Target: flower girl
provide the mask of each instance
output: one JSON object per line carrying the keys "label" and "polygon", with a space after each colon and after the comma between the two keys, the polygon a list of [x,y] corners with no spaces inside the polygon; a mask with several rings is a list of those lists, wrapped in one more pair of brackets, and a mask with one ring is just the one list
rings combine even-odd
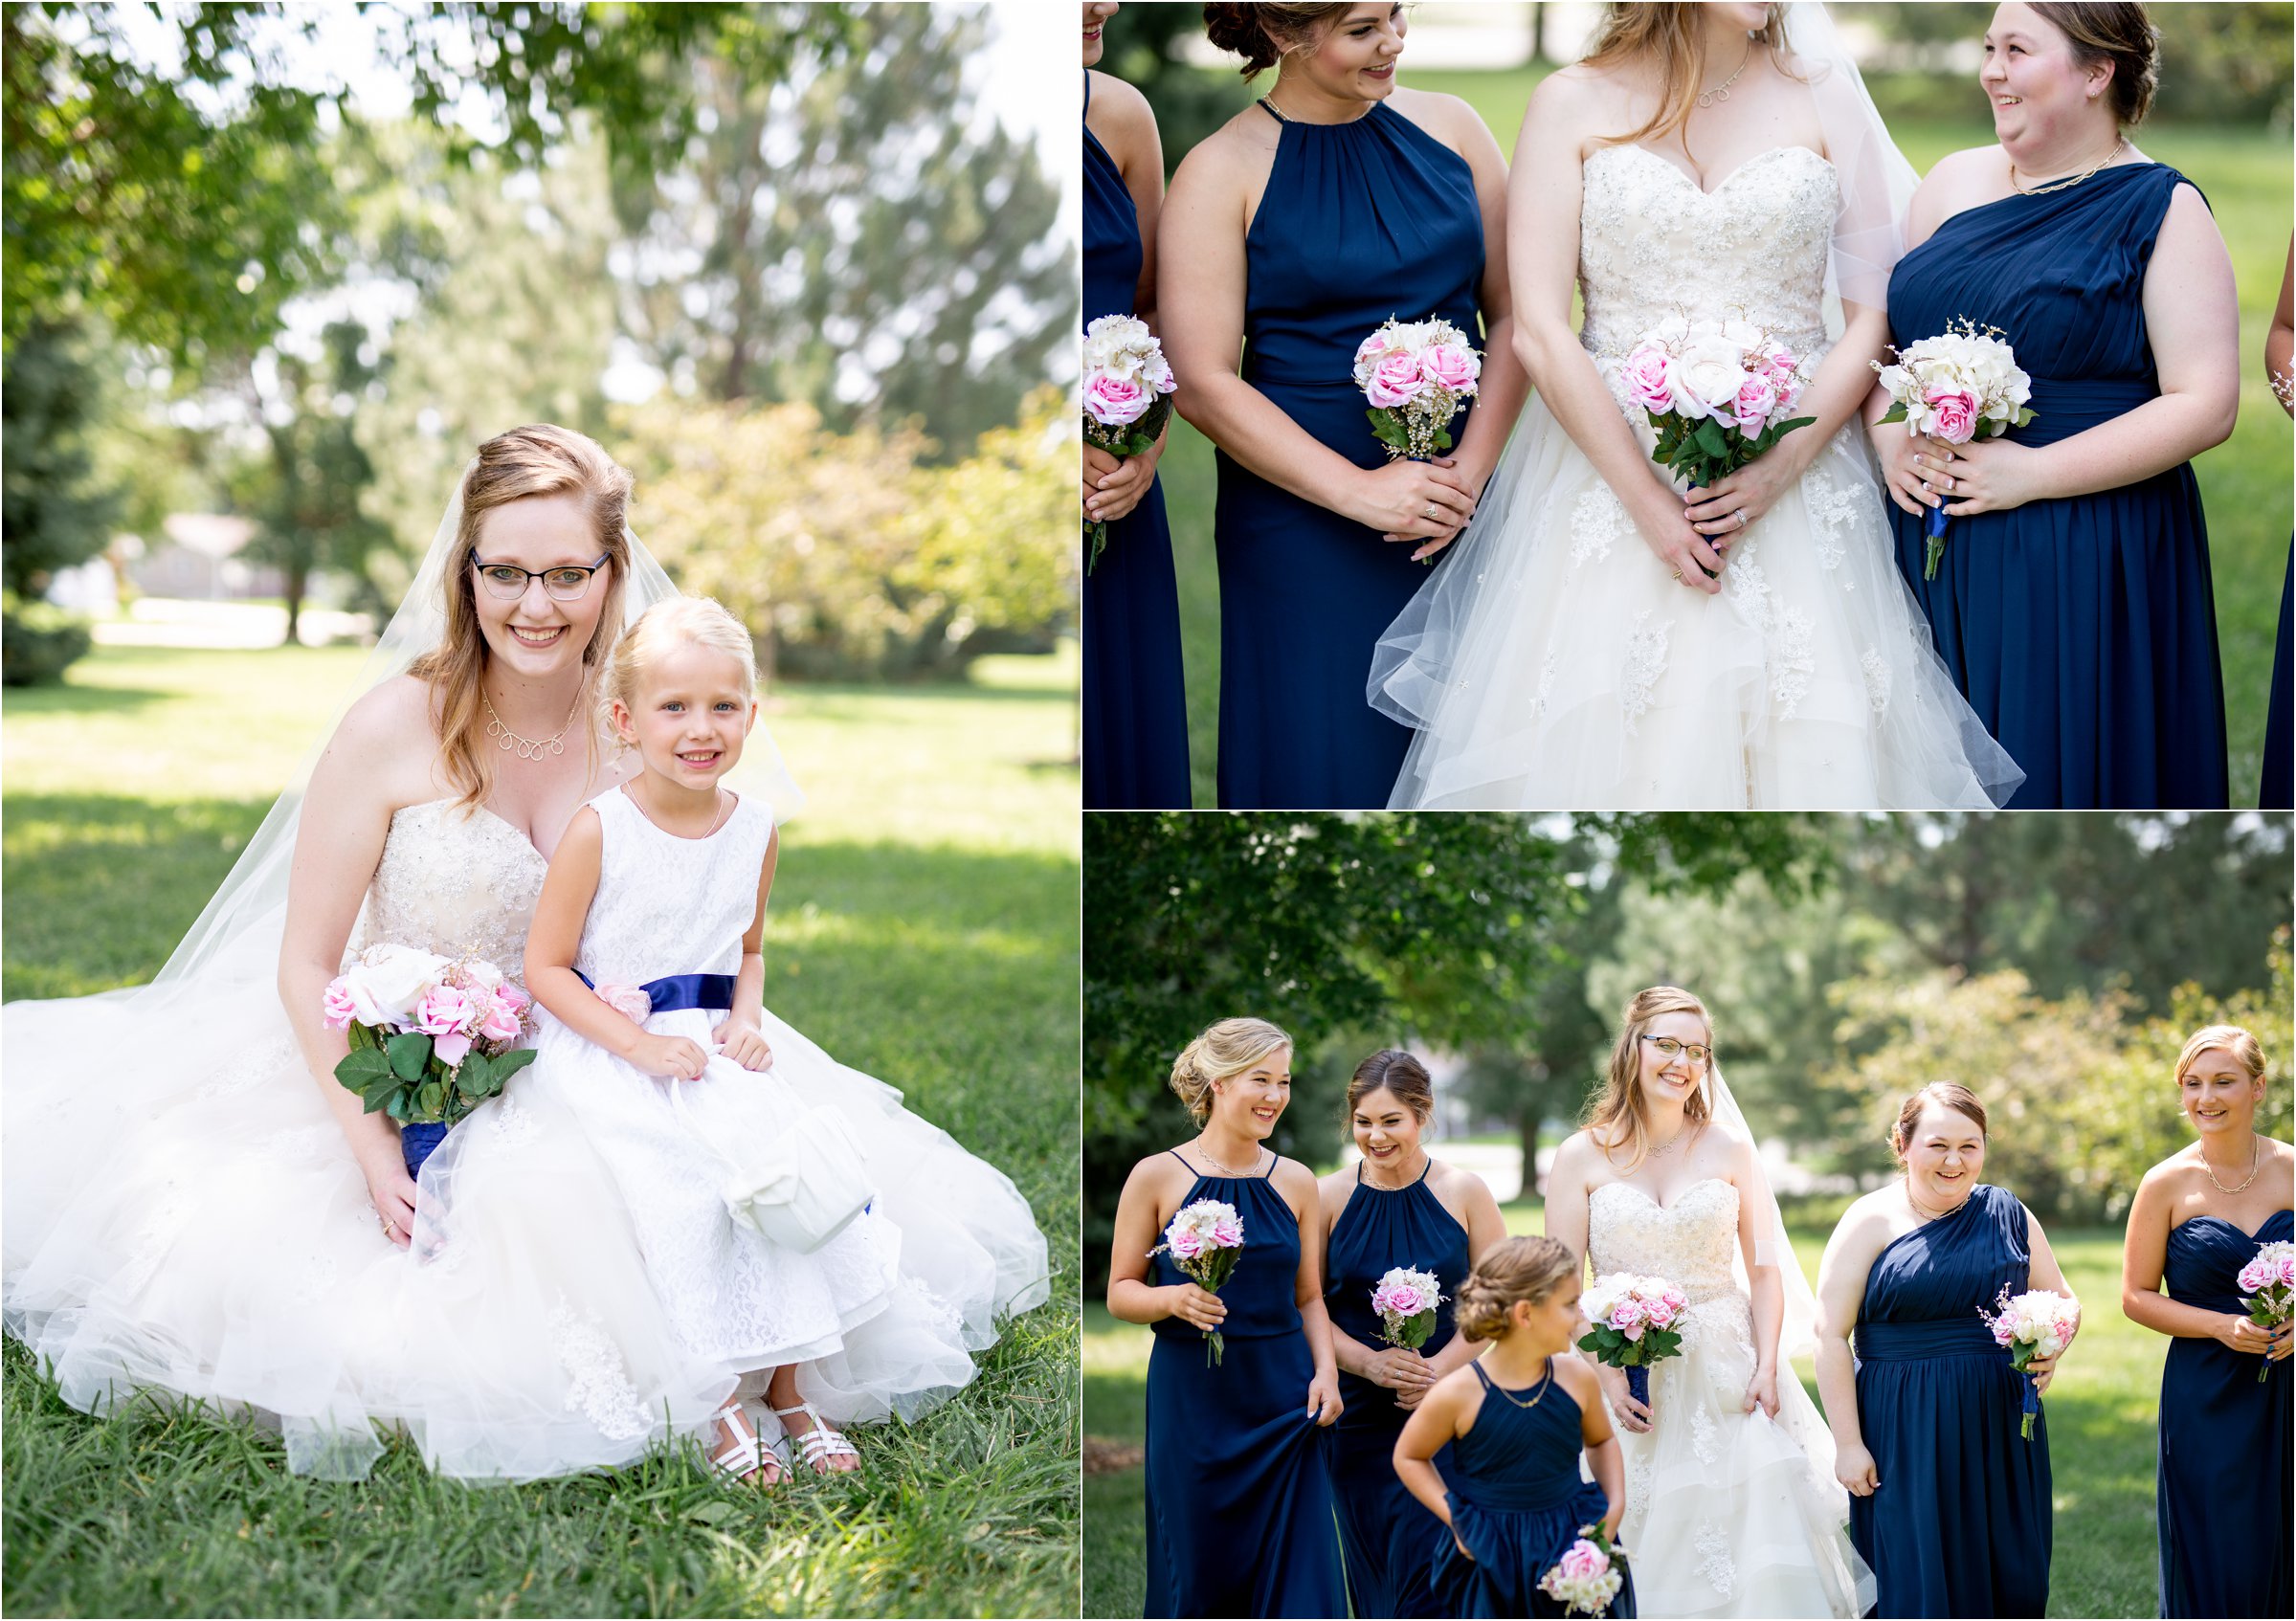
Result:
{"label": "flower girl", "polygon": [[[909,1411],[972,1375],[968,1350],[993,1339],[992,1324],[966,1322],[950,1299],[1014,1309],[1034,1301],[994,1298],[1001,1279],[1043,1277],[1043,1240],[1011,1181],[898,1105],[899,1093],[842,1066],[763,1009],[762,932],[779,841],[769,805],[722,787],[756,720],[754,655],[747,632],[715,601],[676,597],[646,611],[617,645],[602,687],[613,731],[642,762],[637,775],[578,811],[552,856],[526,947],[526,986],[546,1011],[533,1076],[577,1119],[619,1188],[665,1321],[691,1351],[765,1381],[767,1403],[818,1474],[858,1470],[858,1451],[831,1422]],[[785,1477],[787,1447],[766,1445],[737,1404],[718,1414],[714,1463],[769,1485]],[[903,1220],[901,1200],[930,1189]]]}
{"label": "flower girl", "polygon": [[[1455,1309],[1460,1334],[1491,1344],[1477,1360],[1438,1380],[1410,1418],[1396,1443],[1393,1465],[1408,1489],[1450,1528],[1447,1539],[1433,1549],[1432,1588],[1447,1613],[1467,1616],[1559,1616],[1573,1603],[1580,1613],[1634,1616],[1633,1588],[1620,1554],[1605,1552],[1624,1509],[1624,1463],[1593,1371],[1569,1350],[1581,1325],[1579,1307],[1583,1269],[1567,1245],[1544,1236],[1508,1238],[1487,1248],[1460,1290]],[[1448,1444],[1454,1479],[1447,1484],[1432,1459]],[[1594,1482],[1580,1477],[1582,1446]]]}

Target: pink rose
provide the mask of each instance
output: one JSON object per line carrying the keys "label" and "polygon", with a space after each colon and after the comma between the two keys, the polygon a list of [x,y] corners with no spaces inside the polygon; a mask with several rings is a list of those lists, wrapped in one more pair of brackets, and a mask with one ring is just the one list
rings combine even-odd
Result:
{"label": "pink rose", "polygon": [[1397,352],[1390,355],[1375,367],[1365,389],[1366,396],[1374,407],[1389,409],[1404,405],[1423,392],[1426,387],[1417,360],[1406,353]]}
{"label": "pink rose", "polygon": [[353,1021],[356,1011],[355,999],[350,995],[345,978],[338,977],[327,987],[323,1000],[323,1021],[327,1028],[340,1030],[345,1029]]}
{"label": "pink rose", "polygon": [[1661,1299],[1651,1304],[1647,1309],[1648,1320],[1651,1325],[1662,1329],[1669,1327],[1676,1317],[1675,1309]]}
{"label": "pink rose", "polygon": [[450,985],[437,985],[426,991],[415,1010],[416,1028],[435,1036],[466,1033],[478,1021],[480,1011],[470,992]]}
{"label": "pink rose", "polygon": [[1575,1542],[1560,1560],[1560,1568],[1565,1579],[1575,1581],[1600,1577],[1608,1572],[1611,1561],[1590,1541],[1582,1539]]}
{"label": "pink rose", "polygon": [[2241,1268],[2237,1278],[2239,1287],[2245,1291],[2254,1292],[2266,1287],[2277,1280],[2279,1267],[2267,1257],[2258,1257]]}
{"label": "pink rose", "polygon": [[1774,380],[1768,372],[1758,372],[1748,377],[1739,389],[1735,403],[1736,425],[1743,435],[1750,439],[1758,437],[1779,402],[1779,389]]}
{"label": "pink rose", "polygon": [[1630,1299],[1620,1300],[1615,1304],[1609,1315],[1610,1326],[1623,1332],[1631,1331],[1638,1336],[1643,1321],[1642,1310],[1638,1303]]}
{"label": "pink rose", "polygon": [[1670,1286],[1662,1291],[1660,1298],[1671,1310],[1678,1312],[1687,1304],[1686,1296],[1680,1289]]}
{"label": "pink rose", "polygon": [[1628,357],[1620,370],[1631,402],[1649,412],[1663,413],[1673,409],[1673,399],[1669,385],[1670,357],[1661,349],[1653,346],[1637,350]]}
{"label": "pink rose", "polygon": [[1125,426],[1136,421],[1148,411],[1151,401],[1150,393],[1131,378],[1103,374],[1089,379],[1083,392],[1083,409],[1098,422],[1105,426]]}
{"label": "pink rose", "polygon": [[1646,1325],[1641,1321],[1638,1321],[1619,1329],[1629,1343],[1638,1343],[1644,1333]]}
{"label": "pink rose", "polygon": [[1178,1259],[1193,1259],[1201,1254],[1205,1246],[1202,1235],[1192,1230],[1184,1230],[1170,1236],[1169,1243],[1170,1252]]}
{"label": "pink rose", "polygon": [[451,1033],[435,1036],[434,1044],[434,1055],[441,1062],[451,1069],[459,1065],[473,1045],[473,1038],[469,1033]]}
{"label": "pink rose", "polygon": [[2005,1312],[2001,1317],[1993,1322],[1993,1336],[1998,1344],[2009,1347],[2015,1338],[2014,1325]]}
{"label": "pink rose", "polygon": [[497,1041],[512,1041],[523,1032],[519,1010],[498,992],[490,998],[477,1028],[477,1034],[486,1039]]}
{"label": "pink rose", "polygon": [[530,1005],[531,998],[515,985],[505,983],[496,989],[497,998],[515,1012],[523,1013]]}
{"label": "pink rose", "polygon": [[1964,389],[1937,389],[1925,395],[1933,419],[1930,431],[1936,437],[1952,444],[1967,443],[1973,435],[1976,425],[1977,398]]}
{"label": "pink rose", "polygon": [[1415,1316],[1426,1308],[1418,1290],[1409,1285],[1401,1285],[1391,1291],[1391,1303],[1389,1309],[1402,1316]]}
{"label": "pink rose", "polygon": [[1353,366],[1360,368],[1367,361],[1374,361],[1387,351],[1387,339],[1383,333],[1375,331],[1362,342],[1354,355]]}
{"label": "pink rose", "polygon": [[1451,344],[1439,344],[1428,346],[1420,355],[1420,369],[1423,375],[1455,394],[1471,391],[1479,380],[1479,366],[1471,354]]}
{"label": "pink rose", "polygon": [[652,1012],[651,997],[641,987],[621,983],[605,983],[595,987],[595,994],[610,1007],[636,1023],[643,1024]]}
{"label": "pink rose", "polygon": [[1242,1226],[1239,1219],[1236,1220],[1219,1219],[1215,1221],[1211,1236],[1214,1247],[1228,1249],[1240,1247],[1243,1241]]}

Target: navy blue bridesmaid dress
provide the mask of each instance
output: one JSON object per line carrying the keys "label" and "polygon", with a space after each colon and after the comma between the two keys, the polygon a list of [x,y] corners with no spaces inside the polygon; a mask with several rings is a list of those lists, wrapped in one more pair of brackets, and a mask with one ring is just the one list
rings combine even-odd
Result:
{"label": "navy blue bridesmaid dress", "polygon": [[[1393,1465],[1393,1447],[1410,1413],[1396,1404],[1394,1391],[1342,1369],[1339,1378],[1344,1411],[1332,1431],[1331,1470],[1349,1585],[1358,1616],[1429,1617],[1444,1614],[1427,1586],[1426,1550],[1442,1526],[1404,1487]],[[1431,1357],[1451,1341],[1456,1329],[1449,1304],[1471,1270],[1467,1232],[1426,1185],[1427,1172],[1401,1189],[1382,1189],[1363,1182],[1360,1165],[1357,1184],[1329,1235],[1326,1302],[1335,1329],[1375,1349],[1383,1345],[1380,1318],[1371,1307],[1371,1294],[1386,1272],[1399,1266],[1435,1274],[1446,1301],[1421,1355]],[[1448,1456],[1438,1452],[1436,1466],[1448,1477]]]}
{"label": "navy blue bridesmaid dress", "polygon": [[[1586,1526],[1599,1522],[1608,1508],[1603,1489],[1581,1478],[1582,1410],[1552,1375],[1551,1358],[1542,1384],[1511,1392],[1494,1384],[1479,1362],[1471,1366],[1484,1391],[1473,1427],[1447,1448],[1450,1468],[1441,1466],[1454,1525],[1435,1528],[1430,1581],[1444,1614],[1473,1617],[1562,1616],[1566,1610],[1537,1586]],[[1636,1616],[1631,1572],[1604,1615]],[[1473,1558],[1461,1558],[1458,1544],[1463,1543]]]}
{"label": "navy blue bridesmaid dress", "polygon": [[1878,1616],[2040,1616],[2046,1612],[2052,1529],[2051,1481],[2045,1407],[2029,1440],[2019,1434],[2026,1377],[2017,1372],[1980,1317],[2006,1284],[2014,1296],[2029,1288],[2028,1216],[2018,1200],[2003,1188],[1979,1184],[1960,1209],[1899,1237],[1882,1251],[1868,1276],[1855,1334],[1858,1419],[1880,1483],[1874,1495],[1850,1499],[1852,1543],[1876,1573]]}
{"label": "navy blue bridesmaid dress", "polygon": [[[2296,1612],[2291,1581],[2291,1524],[2296,1515],[2296,1476],[2292,1476],[2290,1384],[2296,1366],[2232,1351],[2211,1339],[2172,1338],[2160,1387],[2157,1490],[2160,1614],[2165,1617],[2285,1617]],[[2168,1295],[2180,1302],[2214,1311],[2241,1313],[2237,1275],[2263,1243],[2291,1238],[2291,1212],[2276,1211],[2253,1236],[2216,1215],[2195,1216],[2170,1231],[2164,1279]]]}
{"label": "navy blue bridesmaid dress", "polygon": [[[1930,625],[1939,653],[1979,718],[2027,775],[2009,809],[2221,809],[2229,803],[2224,705],[2205,522],[2190,463],[2118,488],[1950,521],[1936,579],[1923,580],[1923,520],[1890,505],[1900,566]],[[2034,422],[2007,436],[2030,447],[2055,443],[2133,409],[2160,392],[2142,305],[2145,270],[2180,173],[2160,164],[2104,169],[2080,185],[2043,195],[2015,195],[1955,214],[1894,268],[1887,303],[1893,344],[1938,335],[1957,316],[2000,328],[2033,384]]]}
{"label": "navy blue bridesmaid dress", "polygon": [[[1176,1318],[1157,1321],[1148,1374],[1145,1463],[1148,1617],[1323,1617],[1348,1614],[1327,1468],[1326,1432],[1307,1412],[1307,1392],[1315,1372],[1295,1298],[1300,1251],[1297,1218],[1266,1174],[1242,1178],[1198,1174],[1183,1203],[1215,1198],[1237,1208],[1246,1239],[1235,1270],[1219,1293],[1227,1308],[1221,1364],[1211,1365],[1205,1334]],[[1190,1282],[1167,1255],[1157,1255],[1149,1280],[1158,1287]]]}
{"label": "navy blue bridesmaid dress", "polygon": [[[1160,481],[1154,482],[1129,515],[1109,523],[1105,549],[1084,582],[1082,604],[1082,707],[1083,803],[1087,809],[1190,809],[1191,793],[1179,615],[1170,540]],[[1144,258],[1135,205],[1115,162],[1087,125],[1083,132],[1083,322],[1110,314],[1131,315]],[[1088,112],[1092,85],[1086,74],[1085,103]]]}
{"label": "navy blue bridesmaid dress", "polygon": [[[1247,286],[1242,376],[1314,438],[1366,470],[1386,464],[1351,370],[1357,346],[1386,320],[1449,319],[1479,350],[1482,345],[1478,297],[1485,252],[1472,172],[1465,160],[1380,101],[1347,124],[1310,124],[1288,120],[1259,103],[1282,125],[1273,167],[1246,238]],[[1386,806],[1413,733],[1369,707],[1364,693],[1376,641],[1428,575],[1407,545],[1265,481],[1222,453],[1217,459],[1216,538],[1221,593],[1220,805],[1245,809],[1361,809]],[[1450,427],[1456,443],[1470,415],[1464,409]]]}
{"label": "navy blue bridesmaid dress", "polygon": [[2267,810],[2289,810],[2296,804],[2296,754],[2291,751],[2291,682],[2296,680],[2296,617],[2292,617],[2292,607],[2296,607],[2296,549],[2291,549],[2290,569],[2284,585],[2264,744],[2259,807]]}

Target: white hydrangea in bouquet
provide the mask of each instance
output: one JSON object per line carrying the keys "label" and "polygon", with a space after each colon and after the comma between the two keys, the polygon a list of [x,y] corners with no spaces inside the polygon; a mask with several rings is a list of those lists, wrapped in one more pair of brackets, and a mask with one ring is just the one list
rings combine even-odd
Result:
{"label": "white hydrangea in bouquet", "polygon": [[1425,1345],[1437,1325],[1438,1308],[1444,1299],[1439,1290],[1439,1280],[1434,1274],[1397,1266],[1383,1275],[1371,1293],[1371,1306],[1380,1318],[1382,1337],[1388,1344],[1416,1351]]}
{"label": "white hydrangea in bouquet", "polygon": [[[1193,1202],[1177,1211],[1163,1232],[1164,1242],[1148,1255],[1170,1254],[1176,1267],[1199,1286],[1215,1295],[1234,1271],[1244,1243],[1244,1229],[1237,1210],[1227,1202],[1206,1199]],[[1209,1364],[1219,1366],[1224,1354],[1224,1341],[1217,1329],[1207,1330]]]}
{"label": "white hydrangea in bouquet", "polygon": [[1624,1582],[1622,1567],[1627,1550],[1611,1543],[1599,1523],[1579,1528],[1579,1536],[1539,1581],[1540,1590],[1563,1605],[1565,1614],[1599,1615],[1608,1610],[1617,1596]]}
{"label": "white hydrangea in bouquet", "polygon": [[1368,419],[1391,459],[1426,460],[1454,448],[1449,427],[1468,398],[1478,393],[1482,357],[1455,324],[1438,317],[1408,323],[1391,318],[1359,344],[1352,367],[1353,380],[1369,402]]}
{"label": "white hydrangea in bouquet", "polygon": [[2080,1305],[2074,1297],[2041,1289],[2012,1296],[2005,1284],[1995,1298],[1996,1312],[1978,1311],[1996,1343],[2010,1350],[2012,1367],[2025,1376],[2020,1429],[2022,1437],[2029,1441],[2040,1408],[2039,1390],[2027,1369],[2035,1359],[2054,1359],[2068,1343],[2079,1326]]}
{"label": "white hydrangea in bouquet", "polygon": [[[1170,420],[1175,380],[1158,340],[1144,322],[1130,315],[1109,315],[1095,319],[1086,328],[1082,352],[1083,434],[1086,442],[1122,459],[1147,452],[1155,444]],[[1091,571],[1107,542],[1106,522],[1088,519],[1084,527],[1088,543],[1087,574]]]}
{"label": "white hydrangea in bouquet", "polygon": [[[2275,1241],[2261,1245],[2257,1254],[2241,1270],[2237,1277],[2251,1322],[2269,1329],[2287,1321],[2296,1310],[2296,1242]],[[2268,1376],[2273,1364],[2265,1359],[2257,1378],[2263,1383]]]}
{"label": "white hydrangea in bouquet", "polygon": [[[1871,363],[1893,404],[1880,420],[1882,424],[1906,423],[1909,434],[1928,436],[1959,446],[1978,437],[1995,437],[2034,420],[2037,413],[2028,406],[2032,385],[2000,330],[1958,317],[1944,333],[1891,351],[1893,364]],[[1933,579],[1942,555],[1948,521],[1942,503],[1925,512],[1925,579]]]}

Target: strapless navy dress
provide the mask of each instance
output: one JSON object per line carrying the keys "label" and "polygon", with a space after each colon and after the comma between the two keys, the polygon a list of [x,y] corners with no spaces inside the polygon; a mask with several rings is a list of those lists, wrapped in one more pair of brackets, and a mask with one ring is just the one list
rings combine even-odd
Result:
{"label": "strapless navy dress", "polygon": [[[1145,1468],[1148,1573],[1145,1614],[1149,1617],[1328,1617],[1348,1614],[1327,1467],[1327,1433],[1307,1412],[1307,1393],[1315,1370],[1295,1299],[1300,1249],[1297,1217],[1267,1177],[1197,1176],[1183,1203],[1214,1198],[1235,1206],[1244,1225],[1244,1251],[1219,1295],[1227,1308],[1222,1361],[1212,1366],[1203,1332],[1174,1318],[1156,1322],[1148,1376]],[[1165,1255],[1152,1262],[1151,1282],[1160,1287],[1191,1281]]]}
{"label": "strapless navy dress", "polygon": [[[1343,1411],[1332,1436],[1332,1477],[1349,1589],[1358,1616],[1429,1617],[1445,1614],[1427,1586],[1426,1550],[1443,1527],[1403,1486],[1393,1463],[1394,1444],[1408,1417],[1392,1389],[1344,1370],[1339,1374]],[[1445,1299],[1421,1356],[1433,1357],[1455,1334],[1451,1304],[1471,1268],[1466,1231],[1427,1187],[1426,1174],[1400,1189],[1383,1189],[1362,1182],[1360,1165],[1357,1185],[1332,1230],[1327,1250],[1326,1304],[1334,1328],[1373,1348],[1383,1346],[1380,1320],[1370,1301],[1381,1277],[1396,1266],[1434,1273]],[[1435,1464],[1448,1477],[1451,1471],[1447,1453],[1438,1453]]]}
{"label": "strapless navy dress", "polygon": [[[2027,774],[2008,809],[2222,809],[2229,802],[2224,704],[2205,522],[2190,463],[2122,487],[1950,521],[1936,579],[1924,581],[1923,520],[1889,506],[1900,566],[1930,625],[1940,654],[1980,720]],[[1956,213],[1894,268],[1887,300],[1892,342],[1901,345],[1941,333],[1958,316],[2001,328],[2032,383],[2036,420],[2008,438],[2033,447],[2055,443],[2131,410],[2160,393],[2142,304],[2145,271],[2180,173],[2160,164],[2105,169],[2080,185],[2043,195],[2016,195]]]}
{"label": "strapless navy dress", "polygon": [[2045,1401],[2030,1440],[2019,1434],[2025,1384],[1980,1317],[2006,1283],[2013,1296],[2029,1288],[2028,1217],[2018,1199],[2004,1189],[1979,1184],[1959,1210],[1903,1235],[1882,1250],[1869,1274],[1855,1332],[1858,1418],[1880,1485],[1872,1496],[1850,1498],[1852,1542],[1876,1574],[1878,1617],[2040,1616],[2045,1614],[2053,1528]]}
{"label": "strapless navy dress", "polygon": [[[1381,102],[1350,123],[1313,124],[1282,120],[1273,168],[1246,239],[1247,278],[1242,376],[1313,437],[1361,468],[1387,462],[1351,373],[1355,349],[1381,322],[1443,317],[1482,348],[1478,297],[1485,252],[1472,171],[1463,158]],[[1376,641],[1428,576],[1409,546],[1267,482],[1222,453],[1217,459],[1216,538],[1221,595],[1220,805],[1245,809],[1374,809],[1386,806],[1413,733],[1367,706],[1365,689]],[[1465,410],[1451,424],[1455,443],[1469,420]]]}
{"label": "strapless navy dress", "polygon": [[[1084,581],[1082,600],[1082,704],[1083,802],[1086,809],[1189,809],[1191,797],[1180,627],[1170,540],[1160,481],[1154,482],[1129,515],[1109,523],[1105,549]],[[1144,256],[1134,202],[1114,161],[1087,125],[1083,132],[1083,323],[1108,314],[1132,314]],[[1086,112],[1092,86],[1085,75]]]}
{"label": "strapless navy dress", "polygon": [[[2292,1474],[2290,1385],[2296,1363],[2265,1364],[2260,1356],[2235,1352],[2210,1339],[2177,1337],[2171,1339],[2160,1391],[2157,1486],[2160,1614],[2165,1617],[2285,1617],[2296,1612],[2291,1578],[2296,1496]],[[2291,1214],[2276,1211],[2253,1236],[2217,1216],[2196,1215],[2170,1231],[2163,1277],[2167,1294],[2180,1302],[2214,1311],[2242,1313],[2237,1276],[2262,1244],[2291,1238]]]}

